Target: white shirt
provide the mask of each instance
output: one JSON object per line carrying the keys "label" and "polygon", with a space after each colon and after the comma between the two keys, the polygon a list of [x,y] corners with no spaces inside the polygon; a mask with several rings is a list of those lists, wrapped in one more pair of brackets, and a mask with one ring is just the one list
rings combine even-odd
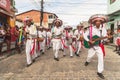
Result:
{"label": "white shirt", "polygon": [[62,34],[63,34],[63,28],[61,27],[56,28],[58,27],[54,27],[54,35],[57,35],[55,36]]}
{"label": "white shirt", "polygon": [[75,30],[74,34],[75,36],[79,35],[83,35],[84,31],[82,30],[78,31],[80,30]]}
{"label": "white shirt", "polygon": [[41,37],[39,38],[44,37],[42,35],[42,31],[38,31],[38,37]]}
{"label": "white shirt", "polygon": [[[95,36],[96,35],[100,37],[106,37],[107,35],[107,29],[106,31],[105,27],[100,26],[99,30],[97,27],[96,29],[96,26],[93,26],[92,29],[92,36]],[[88,36],[90,36],[90,35],[89,31],[90,33],[89,28],[84,34],[84,39],[87,41],[89,41]],[[95,50],[96,49],[100,46],[94,46]],[[102,34],[101,36],[101,31],[100,30],[102,30]],[[106,40],[105,38],[104,40]]]}
{"label": "white shirt", "polygon": [[37,31],[36,26],[32,25],[30,27],[26,26],[25,31],[29,33],[28,35],[27,33],[27,37],[30,38],[37,38]]}
{"label": "white shirt", "polygon": [[47,33],[44,29],[42,33],[43,38],[46,38],[47,34]]}
{"label": "white shirt", "polygon": [[49,30],[47,33],[47,37],[50,38],[52,37],[52,34]]}

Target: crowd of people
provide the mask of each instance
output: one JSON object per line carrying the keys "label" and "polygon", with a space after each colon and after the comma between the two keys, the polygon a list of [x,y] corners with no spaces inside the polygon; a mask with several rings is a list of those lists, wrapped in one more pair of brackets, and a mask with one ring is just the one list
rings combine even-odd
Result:
{"label": "crowd of people", "polygon": [[[65,57],[68,51],[66,50],[69,50],[69,54],[71,58],[75,55],[75,56],[80,57],[81,48],[88,48],[88,54],[87,58],[85,62],[85,66],[88,66],[90,63],[92,58],[96,53],[98,57],[98,70],[97,74],[100,78],[104,79],[104,77],[102,73],[104,69],[104,62],[103,58],[105,55],[104,44],[102,43],[107,42],[109,42],[109,40],[111,37],[110,32],[106,30],[105,26],[102,25],[107,22],[107,19],[105,15],[98,14],[90,17],[89,21],[90,25],[88,28],[83,28],[85,27],[81,24],[77,25],[75,30],[73,30],[72,26],[67,26],[63,27],[63,25],[62,20],[58,19],[55,20],[54,19],[52,28],[45,28],[42,26],[36,26],[32,23],[32,19],[31,19],[27,17],[24,21],[25,25],[25,27],[18,28],[17,25],[15,31],[12,31],[15,33],[10,33],[10,27],[7,28],[7,30],[4,30],[2,26],[0,26],[0,50],[2,47],[2,43],[5,42],[9,45],[10,45],[10,35],[14,35],[13,34],[17,37],[16,40],[16,48],[20,53],[20,46],[23,44],[25,44],[25,50],[27,63],[27,67],[29,67],[41,54],[45,54],[46,50],[48,50],[51,48],[53,48],[54,58],[55,61],[59,61],[59,51],[62,50],[63,52],[63,57]],[[117,41],[116,46],[116,52],[117,50],[120,55],[120,40],[119,36],[120,36],[117,32],[117,36],[116,41]],[[10,46],[8,46],[7,48],[8,52],[10,50]],[[117,31],[120,32],[120,29]],[[119,50],[117,49],[118,47],[119,49]]]}
{"label": "crowd of people", "polygon": [[7,44],[7,48],[6,53],[11,53],[11,42],[15,42],[15,48],[20,54],[20,49],[17,41],[19,38],[19,31],[20,33],[19,28],[18,26],[13,27],[13,28],[8,25],[0,25],[0,55],[4,54],[3,53],[3,48],[4,46],[3,45],[4,43]]}

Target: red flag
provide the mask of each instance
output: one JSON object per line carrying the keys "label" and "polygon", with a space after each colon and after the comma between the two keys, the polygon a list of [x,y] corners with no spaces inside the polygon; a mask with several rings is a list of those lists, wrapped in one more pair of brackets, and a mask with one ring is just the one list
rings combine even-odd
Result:
{"label": "red flag", "polygon": [[31,56],[32,55],[34,54],[35,46],[35,38],[34,41],[33,47],[30,52]]}

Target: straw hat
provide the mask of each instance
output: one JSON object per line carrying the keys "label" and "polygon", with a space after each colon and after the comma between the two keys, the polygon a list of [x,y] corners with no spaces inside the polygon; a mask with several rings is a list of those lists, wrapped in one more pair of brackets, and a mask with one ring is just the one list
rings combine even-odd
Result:
{"label": "straw hat", "polygon": [[59,22],[61,26],[63,24],[62,20],[59,19],[55,19],[53,22],[54,26],[56,23],[57,22]]}
{"label": "straw hat", "polygon": [[96,21],[99,20],[103,23],[106,23],[108,21],[108,17],[106,15],[102,14],[94,14],[96,15],[92,15],[89,19],[89,23],[93,23],[92,24]]}

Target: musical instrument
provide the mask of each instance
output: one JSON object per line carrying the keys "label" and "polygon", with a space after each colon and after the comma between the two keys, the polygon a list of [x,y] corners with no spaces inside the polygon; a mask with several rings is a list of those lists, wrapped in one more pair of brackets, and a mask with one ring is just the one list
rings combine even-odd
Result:
{"label": "musical instrument", "polygon": [[84,39],[83,35],[78,35],[77,38],[78,41],[83,41]]}
{"label": "musical instrument", "polygon": [[79,41],[83,41],[84,39],[83,35],[79,36],[79,40],[78,38]]}
{"label": "musical instrument", "polygon": [[42,42],[43,42],[44,38],[39,38],[41,37],[37,38],[37,41]]}
{"label": "musical instrument", "polygon": [[[100,37],[96,35],[92,37],[92,41],[96,41],[94,42],[96,43],[90,44],[88,41],[84,40],[84,44],[85,48],[90,48],[92,46],[99,45],[101,39],[102,40],[108,38],[109,37],[104,37]],[[108,36],[110,37],[109,38],[112,38],[112,36]],[[87,37],[90,39],[90,36]]]}

